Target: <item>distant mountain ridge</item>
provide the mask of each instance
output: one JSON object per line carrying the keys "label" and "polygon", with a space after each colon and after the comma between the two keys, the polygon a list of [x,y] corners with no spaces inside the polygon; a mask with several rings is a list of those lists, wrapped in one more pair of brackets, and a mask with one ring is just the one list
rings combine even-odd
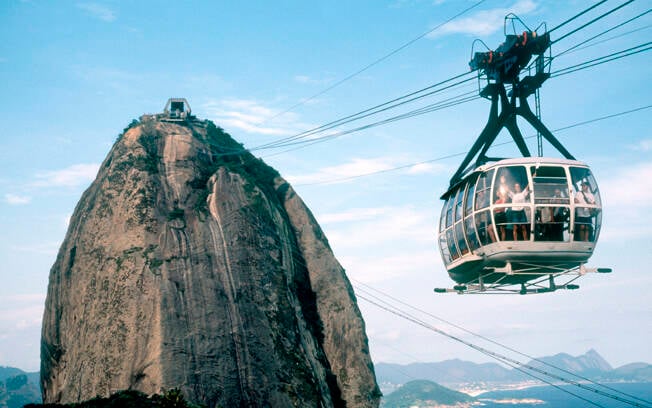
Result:
{"label": "distant mountain ridge", "polygon": [[0,381],[4,381],[10,377],[14,377],[18,375],[26,375],[30,380],[37,384],[39,380],[39,372],[26,372],[18,368],[5,366],[0,366]]}
{"label": "distant mountain ridge", "polygon": [[553,356],[539,358],[538,361],[532,360],[527,364],[539,367],[546,366],[542,362],[579,374],[587,376],[594,376],[613,371],[613,367],[601,356],[595,350],[591,349],[583,355],[575,357],[565,353],[560,353]]}
{"label": "distant mountain ridge", "polygon": [[41,396],[39,386],[39,372],[28,373],[17,368],[0,366],[0,408],[19,408],[26,404],[33,403],[41,402]]}
{"label": "distant mountain ridge", "polygon": [[[376,376],[379,384],[403,384],[416,379],[428,380],[441,384],[452,384],[482,382],[505,383],[518,382],[531,379],[517,369],[508,369],[496,363],[484,363],[480,364],[456,359],[439,362],[402,364],[380,363],[375,364]],[[577,357],[564,353],[538,358],[526,364],[543,369],[547,364],[593,379],[599,379],[613,381],[652,381],[652,365],[645,363],[631,363],[615,369],[596,351],[592,349]]]}

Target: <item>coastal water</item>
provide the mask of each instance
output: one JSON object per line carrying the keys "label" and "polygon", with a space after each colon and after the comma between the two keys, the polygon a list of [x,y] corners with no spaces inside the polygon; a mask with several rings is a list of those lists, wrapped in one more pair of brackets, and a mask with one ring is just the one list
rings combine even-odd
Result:
{"label": "coastal water", "polygon": [[[630,401],[640,405],[635,405],[587,390],[582,389],[575,385],[533,387],[521,390],[497,391],[488,392],[477,396],[483,407],[494,408],[530,408],[534,407],[551,408],[568,408],[597,406],[607,408],[619,408],[637,406],[652,407],[652,383],[617,383],[613,384],[604,384],[611,389],[590,384],[586,385],[598,390],[603,393]],[[623,396],[620,392],[628,394]]]}

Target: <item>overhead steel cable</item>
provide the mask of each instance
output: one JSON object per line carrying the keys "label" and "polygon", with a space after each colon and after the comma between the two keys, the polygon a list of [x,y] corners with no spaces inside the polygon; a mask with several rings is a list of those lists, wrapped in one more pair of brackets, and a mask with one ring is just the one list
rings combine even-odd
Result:
{"label": "overhead steel cable", "polygon": [[[476,95],[476,91],[466,92],[466,93],[445,99],[408,112],[377,121],[370,124],[361,126],[353,129],[340,131],[322,136],[306,140],[296,140],[284,143],[282,143],[266,148],[277,148],[300,144],[306,144],[310,145],[316,142],[320,142],[326,139],[332,139],[344,135],[395,121],[400,120],[423,113],[428,113],[424,110],[430,111],[442,109],[462,103],[471,95],[471,99],[477,99],[480,97]],[[348,121],[342,124],[349,123]]]}
{"label": "overhead steel cable", "polygon": [[[395,306],[384,304],[382,300],[374,300],[367,296],[357,293],[357,297],[384,310],[397,316],[450,339],[465,345],[500,362],[508,365],[528,376],[532,377],[545,383],[561,391],[569,394],[588,403],[597,407],[604,408],[604,406],[563,388],[546,379],[533,374],[532,371],[565,382],[563,378],[552,375],[544,371],[520,362],[467,341],[457,336],[448,333],[434,326],[415,317]],[[626,400],[620,401],[632,405],[637,406]],[[575,387],[583,384],[575,383]],[[602,395],[609,398],[607,395]]]}
{"label": "overhead steel cable", "polygon": [[551,73],[551,77],[556,77],[568,74],[599,65],[633,55],[648,51],[652,48],[652,42],[647,42],[642,44],[623,50],[574,65],[560,69]]}
{"label": "overhead steel cable", "polygon": [[[426,113],[478,99],[480,97],[470,97],[463,100],[459,100],[442,106],[439,102],[429,105],[425,108],[419,108],[409,112],[353,129],[342,131],[325,138],[327,140],[366,129],[374,127]],[[642,45],[591,60],[555,71],[552,75],[560,76],[598,65],[649,50],[648,44],[642,44]],[[225,156],[243,154],[251,151],[283,147],[280,143],[272,142],[265,147],[259,146],[251,149],[233,150],[229,152],[219,153],[215,156]],[[321,142],[317,139],[312,139],[302,143],[307,146]],[[275,155],[284,153],[302,148],[303,147],[294,147],[290,149],[272,154]],[[461,74],[457,76],[440,82],[444,84],[465,74]],[[391,101],[382,104],[376,105],[386,107]],[[368,112],[375,108],[370,108],[364,111]],[[356,114],[348,116],[352,119]],[[323,129],[329,124],[319,127]],[[414,92],[405,96],[416,94]],[[403,97],[394,99],[403,99]]]}
{"label": "overhead steel cable", "polygon": [[[396,315],[455,341],[459,342],[486,355],[504,363],[510,363],[523,370],[518,370],[530,376],[535,372],[549,378],[568,384],[604,397],[609,398],[636,407],[649,408],[650,406],[600,390],[574,380],[566,378],[561,376],[501,354],[451,334],[428,323],[414,316],[397,306],[377,297],[377,296],[367,293],[366,296],[357,294],[358,297]],[[562,388],[557,388],[564,391],[596,406],[601,406],[601,405]],[[536,377],[549,385],[556,386],[549,381]],[[375,301],[370,299],[371,296]]]}
{"label": "overhead steel cable", "polygon": [[354,128],[337,132],[309,140],[297,141],[285,144],[277,147],[285,147],[293,145],[299,145],[298,147],[263,156],[268,157],[303,148],[337,138],[349,134],[376,127],[431,112],[462,104],[474,100],[481,98],[473,92],[465,93],[474,95],[464,97],[456,96],[454,101],[439,102],[398,115]]}
{"label": "overhead steel cable", "polygon": [[[344,121],[355,120],[362,118],[364,114],[370,114],[363,117],[380,112],[374,112],[379,109],[391,104],[414,96],[452,81],[469,75],[472,72],[466,72],[448,79],[391,100],[364,110],[344,117],[314,128],[302,132],[292,136],[275,141],[267,143],[254,147],[254,149],[259,148],[264,148],[271,145],[288,140],[292,140],[303,137],[343,124]],[[415,100],[437,93],[449,88],[447,87],[412,99],[405,103]]]}
{"label": "overhead steel cable", "polygon": [[592,47],[596,46],[615,39],[621,38],[628,35],[644,30],[651,28],[652,24],[649,24],[644,26],[610,37],[590,44],[585,45],[575,49],[569,53],[575,52]]}
{"label": "overhead steel cable", "polygon": [[562,36],[551,42],[551,45],[556,43],[581,30],[605,17],[626,6],[630,4],[636,0],[629,0],[624,3],[610,10],[595,18],[575,29],[567,33]]}
{"label": "overhead steel cable", "polygon": [[[545,371],[502,355],[450,334],[412,315],[384,300],[370,293],[366,296],[356,292],[356,297],[376,305],[398,316],[408,320],[427,329],[438,333],[474,349],[498,361],[511,367],[527,376],[534,378],[559,390],[580,399],[597,407],[606,408],[601,405],[561,387],[544,378],[532,372],[537,372],[542,375],[550,377],[566,383],[563,378],[552,376]],[[281,238],[281,242],[289,246],[292,259],[300,265],[307,266],[301,253],[297,250],[296,243]],[[263,225],[262,228],[267,231],[269,227]],[[589,387],[588,391],[594,391]],[[369,299],[373,298],[377,300]]]}
{"label": "overhead steel cable", "polygon": [[564,389],[548,380],[530,372],[519,364],[499,354],[464,340],[459,337],[452,335],[422,320],[417,318],[389,303],[375,296],[356,293],[356,297],[361,299],[399,317],[416,324],[426,329],[434,332],[450,339],[461,343],[489,357],[514,369],[529,377],[531,377],[577,398],[581,399],[599,408],[605,408],[604,406]]}
{"label": "overhead steel cable", "polygon": [[[551,76],[559,76],[574,72],[604,63],[619,59],[642,52],[647,51],[652,48],[652,42],[648,42],[634,47],[591,60],[555,71]],[[394,117],[346,131],[338,132],[335,137],[366,129],[387,123],[412,117],[448,107],[457,105],[477,98],[469,98],[462,101],[457,101],[453,104],[449,104],[442,106],[438,105],[432,109],[419,108],[408,113],[395,116]],[[330,138],[328,135],[322,138]]]}
{"label": "overhead steel cable", "polygon": [[[409,118],[454,106],[474,100],[479,99],[479,96],[472,96],[462,99],[458,99],[453,102],[443,104],[439,102],[398,115],[352,129],[341,131],[336,133],[302,142],[303,146],[296,147],[298,143],[294,143],[295,147],[268,155],[263,157],[267,157],[285,153],[348,134]],[[558,70],[552,73],[552,76],[561,76],[585,69],[608,62],[650,50],[650,42],[635,47],[617,52]],[[215,156],[225,156],[243,154],[251,151],[283,147],[288,145],[280,145],[278,146],[269,146],[264,148],[260,147],[249,149],[244,148],[240,151],[224,152]],[[459,95],[453,98],[459,98]]]}
{"label": "overhead steel cable", "polygon": [[652,405],[652,402],[646,400],[629,394],[606,385],[597,382],[591,379],[552,364],[524,353],[484,336],[471,331],[461,326],[428,312],[411,305],[377,289],[354,279],[352,279],[358,286],[361,285],[368,289],[381,295],[397,303],[419,312],[462,331],[467,333],[512,352],[529,359],[571,375],[583,380],[630,398],[637,400],[640,402]]}
{"label": "overhead steel cable", "polygon": [[590,42],[608,33],[634,21],[652,12],[652,8],[645,11],[615,26],[601,32],[573,46],[557,54],[554,58],[557,58]]}
{"label": "overhead steel cable", "polygon": [[[648,408],[652,405],[646,405],[620,397],[591,387],[525,363],[480,346],[451,334],[424,321],[386,300],[362,288],[357,287],[356,296],[389,312],[453,340],[457,341],[511,367],[524,374],[541,381],[559,390],[598,407],[603,407],[602,405],[562,388],[558,385],[533,373],[534,372],[549,378],[574,386],[601,396],[622,402],[637,407]],[[296,243],[281,239],[290,248],[293,259],[300,264],[306,266],[304,259],[300,252],[296,250]],[[396,302],[407,306],[420,312],[420,310],[395,299],[376,290],[375,291]],[[438,319],[472,334],[473,333],[442,319]],[[546,365],[559,370],[563,370],[551,364]],[[634,397],[648,404],[650,402]],[[364,291],[366,295],[359,294]],[[263,225],[263,229],[269,228]],[[580,377],[575,374],[568,372],[573,375]],[[616,390],[622,394],[629,395]],[[495,343],[503,347],[500,343]]]}
{"label": "overhead steel cable", "polygon": [[[400,170],[418,165],[432,163],[466,155],[469,152],[465,151],[438,157],[433,159],[416,162],[395,167],[367,173],[317,182],[307,183],[300,183],[294,185],[296,186],[307,186],[327,184],[331,184],[349,180],[381,174]],[[648,109],[652,108],[652,104],[643,106],[596,118],[580,122],[551,130],[551,132],[558,132],[596,122]],[[506,145],[515,143],[512,139],[504,142],[496,143],[495,142],[494,147]],[[530,135],[523,138],[525,139],[531,139],[537,136],[535,135]]]}
{"label": "overhead steel cable", "polygon": [[608,0],[602,0],[584,10],[570,18],[560,24],[548,31],[550,33],[562,27],[578,18],[592,10],[597,7],[606,2]]}
{"label": "overhead steel cable", "polygon": [[258,123],[258,125],[266,123],[284,114],[292,111],[296,108],[337,87],[343,83],[366,71],[376,65],[401,51],[414,43],[439,29],[445,25],[465,14],[487,0],[481,0],[477,2],[429,30],[423,33],[378,59],[355,72],[349,75],[321,91],[301,101],[287,109],[272,116]]}
{"label": "overhead steel cable", "polygon": [[[479,97],[470,97],[462,100],[458,99],[451,103],[442,104],[440,102],[405,113],[355,128],[341,131],[331,134],[303,141],[297,141],[285,143],[280,143],[264,147],[265,149],[286,147],[301,144],[308,146],[348,134],[409,118],[464,103],[472,100],[479,99]],[[652,42],[648,42],[631,48],[613,53],[554,71],[551,75],[552,77],[565,75],[608,62],[616,60],[652,49]],[[384,108],[374,113],[379,113],[402,105],[413,100],[411,100]],[[449,86],[454,86],[472,80],[470,78]],[[349,121],[357,120],[372,115],[369,114]],[[253,150],[262,149],[263,147],[250,149]],[[344,121],[339,125],[348,123],[348,121]],[[292,149],[280,153],[296,150]],[[322,131],[326,130],[325,126]]]}

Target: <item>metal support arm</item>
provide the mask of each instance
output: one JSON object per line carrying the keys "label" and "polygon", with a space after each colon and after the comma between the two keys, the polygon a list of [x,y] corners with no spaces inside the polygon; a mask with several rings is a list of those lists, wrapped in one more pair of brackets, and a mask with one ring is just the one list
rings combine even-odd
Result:
{"label": "metal support arm", "polygon": [[[574,156],[567,150],[536,116],[531,110],[527,101],[527,96],[531,94],[528,89],[522,89],[521,84],[517,82],[513,84],[512,96],[508,98],[503,82],[490,84],[482,91],[483,95],[491,100],[491,107],[488,120],[483,130],[451,179],[449,188],[457,184],[470,169],[469,166],[476,156],[475,167],[490,161],[486,154],[502,129],[506,128],[509,132],[523,157],[532,157],[516,121],[517,116],[521,116],[546,138],[545,139],[567,159],[575,160]],[[498,113],[498,105],[499,101],[501,106],[500,113]],[[519,106],[515,103],[518,97]]]}

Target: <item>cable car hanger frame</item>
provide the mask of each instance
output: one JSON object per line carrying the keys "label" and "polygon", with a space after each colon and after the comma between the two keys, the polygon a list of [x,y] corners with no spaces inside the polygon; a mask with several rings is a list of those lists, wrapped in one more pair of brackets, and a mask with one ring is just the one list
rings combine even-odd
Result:
{"label": "cable car hanger frame", "polygon": [[[491,101],[489,117],[485,126],[450,181],[449,188],[441,197],[445,202],[440,220],[439,243],[442,257],[450,276],[456,283],[452,289],[435,288],[435,293],[522,294],[548,293],[561,289],[578,289],[575,280],[589,272],[610,273],[611,268],[586,268],[585,263],[593,253],[601,225],[601,206],[597,185],[588,166],[575,158],[547,128],[529,106],[527,98],[536,92],[550,76],[551,54],[551,39],[544,23],[537,28],[546,31],[541,35],[530,29],[513,13],[505,17],[505,41],[495,51],[473,52],[477,39],[472,46],[471,70],[478,71],[478,84],[486,83],[478,93]],[[539,148],[539,158],[532,157],[516,121],[518,115],[527,120],[565,159],[543,158]],[[490,158],[487,152],[503,128],[507,129],[524,158],[520,159]],[[500,193],[496,190],[500,174],[507,175],[517,170],[523,174],[510,174],[515,191],[505,190],[510,193],[508,199],[501,180]],[[552,220],[552,215],[543,221],[544,212],[551,214],[556,210],[563,210],[564,218]],[[515,21],[526,27],[520,35],[516,33]],[[507,34],[508,21],[512,24],[513,34]],[[553,197],[551,190],[559,190],[562,195]],[[507,219],[499,218],[498,214],[507,212]],[[507,238],[505,230],[510,230],[513,239]],[[525,70],[531,75],[519,78]],[[524,194],[517,202],[516,195]],[[504,195],[502,202],[496,199]],[[558,278],[565,282],[554,282]],[[534,62],[528,66],[534,56]]]}

